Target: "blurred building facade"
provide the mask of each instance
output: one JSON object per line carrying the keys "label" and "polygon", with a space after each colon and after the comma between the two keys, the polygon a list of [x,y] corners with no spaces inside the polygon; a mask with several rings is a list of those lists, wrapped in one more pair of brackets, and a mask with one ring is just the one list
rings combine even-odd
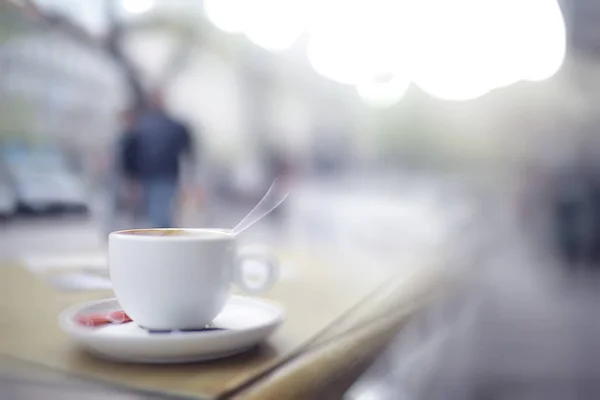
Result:
{"label": "blurred building facade", "polygon": [[99,51],[84,45],[57,29],[30,19],[4,6],[1,15],[3,27],[0,57],[0,137],[4,146],[12,143],[29,144],[45,144],[59,147],[69,153],[89,156],[105,146],[111,135],[116,129],[115,113],[124,103],[124,95],[118,71],[108,58]]}
{"label": "blurred building facade", "polygon": [[[242,35],[231,35],[216,28],[208,19],[201,1],[155,1],[151,9],[135,14],[124,0],[122,18],[127,27],[125,48],[147,86],[164,85],[171,111],[188,122],[201,138],[207,162],[232,166],[245,171],[262,162],[264,147],[275,148],[310,172],[332,163],[345,168],[377,168],[400,167],[419,163],[458,166],[462,163],[497,165],[522,157],[526,149],[546,146],[552,133],[572,129],[573,123],[594,114],[600,89],[594,76],[599,64],[587,52],[585,56],[571,52],[557,75],[544,82],[521,82],[491,92],[475,100],[456,102],[434,99],[412,84],[401,101],[389,108],[378,108],[366,103],[352,87],[325,79],[312,69],[302,50],[306,44],[303,38],[286,51],[270,52],[257,46]],[[14,135],[8,132],[50,132],[46,136],[66,139],[66,143],[84,148],[105,147],[118,130],[116,113],[125,106],[126,94],[115,65],[102,54],[78,44],[62,34],[44,26],[22,20],[16,33],[9,34],[2,52],[2,81],[4,122],[3,135]],[[98,35],[103,32],[102,9],[96,2],[56,1],[45,0],[38,4],[72,16]],[[181,31],[187,31],[185,59],[170,77],[161,75],[181,46]],[[577,26],[575,22],[585,2],[562,2],[568,27]],[[574,39],[585,35],[573,32]]]}

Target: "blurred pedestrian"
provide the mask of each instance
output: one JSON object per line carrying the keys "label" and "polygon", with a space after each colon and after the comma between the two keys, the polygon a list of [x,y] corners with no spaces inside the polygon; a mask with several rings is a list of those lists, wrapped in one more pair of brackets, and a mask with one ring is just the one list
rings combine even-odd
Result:
{"label": "blurred pedestrian", "polygon": [[596,270],[600,269],[600,168],[595,160],[582,156],[572,165],[567,166],[554,176],[552,191],[555,239],[562,259],[571,269],[579,269]]}
{"label": "blurred pedestrian", "polygon": [[557,258],[560,264],[570,271],[587,271],[600,270],[600,163],[596,152],[597,144],[594,136],[575,131],[569,138],[569,144],[554,145],[548,150],[539,152],[533,159],[533,166],[524,183],[522,193],[524,203],[522,219],[523,228],[530,228],[536,243],[541,244],[540,249]]}
{"label": "blurred pedestrian", "polygon": [[137,117],[137,111],[132,108],[128,108],[119,113],[119,131],[110,154],[110,159],[102,168],[107,178],[106,182],[108,195],[105,220],[105,234],[115,230],[134,228],[135,220],[140,208],[138,192],[136,188],[138,178],[135,165],[135,133],[134,128]]}
{"label": "blurred pedestrian", "polygon": [[139,183],[147,221],[153,228],[173,226],[174,207],[178,192],[180,182],[188,188],[193,190],[195,178],[196,161],[194,141],[187,127],[181,122],[169,115],[165,108],[162,94],[154,91],[149,98],[148,107],[141,113],[135,124],[135,140],[130,153],[134,160],[131,164],[135,171],[136,179]]}

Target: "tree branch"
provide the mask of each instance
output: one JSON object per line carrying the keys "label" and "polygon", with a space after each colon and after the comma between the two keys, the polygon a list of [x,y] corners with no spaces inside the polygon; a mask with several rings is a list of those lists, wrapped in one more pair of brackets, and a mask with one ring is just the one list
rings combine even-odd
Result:
{"label": "tree branch", "polygon": [[121,45],[123,34],[123,27],[119,22],[116,14],[116,2],[113,0],[105,0],[105,9],[109,22],[109,26],[107,34],[105,38],[92,36],[88,31],[66,16],[52,11],[45,10],[39,7],[31,0],[21,0],[17,2],[8,3],[17,7],[27,16],[38,21],[54,28],[58,29],[73,39],[89,47],[93,47],[108,54],[119,67],[123,73],[125,79],[129,88],[131,102],[134,107],[139,108],[144,107],[146,103],[146,95],[137,70],[123,52]]}
{"label": "tree branch", "polygon": [[[125,28],[118,18],[118,2],[114,0],[104,0],[105,12],[109,26],[105,37],[96,37],[67,16],[38,7],[33,0],[9,0],[8,4],[17,8],[24,14],[30,18],[59,30],[66,34],[74,40],[87,46],[95,48],[108,54],[121,70],[130,94],[130,101],[133,107],[140,109],[146,106],[147,94],[142,83],[139,72],[125,53],[122,46]],[[161,19],[158,24],[162,27],[169,26],[180,34],[181,40],[160,77],[158,83],[159,87],[163,87],[181,72],[189,60],[193,44],[193,39],[199,33],[189,25],[174,24],[170,21]]]}
{"label": "tree branch", "polygon": [[40,8],[31,0],[20,0],[16,1],[10,1],[7,3],[20,10],[25,15],[30,18],[49,26],[61,29],[65,33],[78,42],[83,43],[89,46],[99,47],[101,43],[99,40],[91,35],[84,29],[66,17],[53,11],[45,11]]}
{"label": "tree branch", "polygon": [[107,52],[111,55],[115,62],[119,65],[123,72],[128,85],[130,89],[132,98],[130,99],[134,106],[139,109],[146,105],[146,94],[143,88],[139,75],[139,73],[125,54],[121,46],[124,30],[123,26],[118,20],[117,15],[116,2],[113,0],[105,0],[105,10],[109,23],[109,29],[105,44]]}

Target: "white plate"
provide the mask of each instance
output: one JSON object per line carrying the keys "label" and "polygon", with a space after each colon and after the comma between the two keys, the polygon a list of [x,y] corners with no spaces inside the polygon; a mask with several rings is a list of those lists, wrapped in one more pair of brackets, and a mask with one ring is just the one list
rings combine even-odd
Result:
{"label": "white plate", "polygon": [[266,339],[282,322],[285,314],[282,306],[269,301],[241,296],[231,296],[223,310],[213,321],[213,326],[224,330],[190,331],[185,332],[177,331],[162,333],[151,333],[132,322],[120,325],[108,325],[97,327],[82,326],[74,321],[75,316],[112,311],[120,309],[118,301],[114,298],[88,302],[70,307],[59,314],[59,325],[70,337],[91,352],[101,357],[116,361],[140,363],[175,363],[211,360],[237,354],[248,350]]}

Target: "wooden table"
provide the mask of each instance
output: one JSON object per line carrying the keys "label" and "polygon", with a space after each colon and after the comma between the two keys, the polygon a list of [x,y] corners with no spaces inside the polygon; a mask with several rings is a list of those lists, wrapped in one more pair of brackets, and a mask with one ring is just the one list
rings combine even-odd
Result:
{"label": "wooden table", "polygon": [[321,386],[353,379],[399,328],[408,317],[429,299],[443,281],[437,268],[425,265],[418,271],[399,273],[393,269],[375,268],[359,270],[322,263],[282,252],[282,280],[265,297],[282,303],[287,309],[288,319],[264,345],[242,355],[212,362],[177,365],[142,365],[113,363],[97,359],[78,349],[58,327],[56,319],[59,312],[73,303],[114,296],[110,291],[86,292],[66,292],[56,290],[41,277],[18,266],[0,267],[0,281],[5,283],[1,305],[3,315],[1,351],[8,356],[8,369],[18,361],[31,363],[86,380],[98,381],[146,391],[204,398],[227,398],[237,396],[248,398],[303,398],[312,390],[322,390]]}

